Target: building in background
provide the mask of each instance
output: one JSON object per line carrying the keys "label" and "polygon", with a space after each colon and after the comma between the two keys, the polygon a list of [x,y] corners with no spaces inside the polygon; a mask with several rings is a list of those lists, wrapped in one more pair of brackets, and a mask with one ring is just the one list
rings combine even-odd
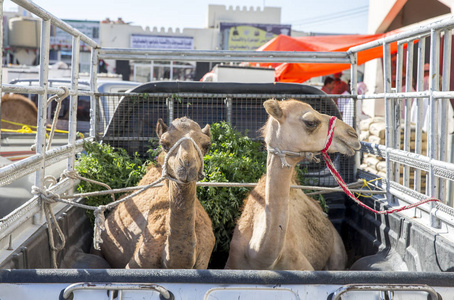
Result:
{"label": "building in background", "polygon": [[[116,20],[106,19],[102,21],[63,20],[97,42],[103,47],[170,50],[219,50],[223,49],[234,50],[254,50],[279,34],[292,35],[296,36],[307,35],[303,32],[292,31],[291,25],[281,24],[281,8],[277,7],[250,8],[244,7],[227,7],[223,5],[209,5],[207,23],[205,28],[152,28],[132,25],[120,19]],[[202,62],[140,61],[122,61],[108,60],[101,62],[100,71],[121,74],[125,79],[143,82],[155,80],[199,80],[202,76],[213,68],[216,62]],[[4,19],[5,36],[4,45],[7,45],[3,63],[7,64],[32,66],[36,64],[39,53],[40,35],[40,21],[32,17],[27,11],[20,9],[20,11],[5,14]],[[50,60],[62,66],[71,64],[72,39],[65,32],[52,26],[51,33]],[[85,44],[81,43],[80,62],[80,71],[85,72],[89,70],[90,64],[90,50]]]}
{"label": "building in background", "polygon": [[[368,33],[372,34],[377,33],[383,33],[398,29],[406,30],[414,27],[418,27],[423,24],[432,22],[450,16],[454,7],[454,0],[387,0],[379,1],[369,0]],[[368,87],[370,93],[383,93],[383,64],[381,59],[376,59],[365,64],[365,76],[364,80]],[[384,99],[366,101],[363,105],[363,111],[367,111],[370,116],[380,116],[384,115]],[[430,42],[426,40],[426,61],[428,63]],[[454,87],[454,74],[451,74],[451,87]],[[416,73],[416,65],[417,59],[414,59],[414,65],[413,69]],[[392,70],[395,75],[395,63]]]}

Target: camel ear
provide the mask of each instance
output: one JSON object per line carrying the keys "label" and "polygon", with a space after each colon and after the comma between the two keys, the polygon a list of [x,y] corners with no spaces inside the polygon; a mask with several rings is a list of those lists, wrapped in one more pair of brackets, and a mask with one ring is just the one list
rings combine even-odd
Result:
{"label": "camel ear", "polygon": [[202,133],[204,133],[206,135],[211,138],[210,125],[208,124],[202,129]]}
{"label": "camel ear", "polygon": [[161,138],[162,134],[164,134],[167,130],[168,127],[160,117],[157,122],[156,129],[156,131],[158,138]]}
{"label": "camel ear", "polygon": [[263,104],[267,113],[278,121],[280,121],[283,117],[283,113],[282,109],[281,109],[278,101],[274,99],[270,99],[266,101]]}

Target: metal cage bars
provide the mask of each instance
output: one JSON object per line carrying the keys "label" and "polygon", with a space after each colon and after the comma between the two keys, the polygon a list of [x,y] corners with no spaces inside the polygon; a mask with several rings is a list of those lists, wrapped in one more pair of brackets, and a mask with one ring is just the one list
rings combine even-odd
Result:
{"label": "metal cage bars", "polygon": [[[17,4],[32,12],[43,20],[40,59],[40,88],[20,88],[21,90],[39,94],[41,98],[40,103],[46,98],[48,93],[63,93],[58,89],[51,89],[47,87],[48,50],[50,26],[51,23],[65,31],[73,36],[73,66],[78,65],[79,55],[79,45],[81,41],[92,47],[91,59],[90,82],[92,101],[90,136],[95,136],[96,128],[96,100],[94,96],[96,92],[97,72],[96,68],[99,59],[135,59],[148,61],[157,60],[200,61],[239,62],[247,61],[254,62],[277,62],[346,63],[351,64],[352,74],[352,94],[355,99],[357,82],[356,71],[356,54],[364,50],[380,46],[384,46],[385,70],[385,90],[383,94],[356,96],[362,100],[382,97],[386,98],[387,140],[387,152],[388,170],[396,170],[398,165],[401,161],[393,161],[389,153],[398,146],[393,130],[399,121],[396,117],[396,100],[403,98],[414,97],[419,104],[418,115],[422,114],[422,98],[429,96],[431,107],[430,111],[431,117],[430,133],[435,133],[435,126],[436,102],[440,99],[454,98],[454,93],[446,91],[448,87],[449,78],[443,77],[442,93],[437,91],[435,77],[431,82],[431,87],[428,92],[423,92],[422,80],[425,36],[431,35],[431,72],[438,73],[436,69],[437,61],[436,53],[439,46],[440,31],[444,31],[446,40],[450,34],[446,34],[450,28],[454,27],[454,19],[450,18],[376,41],[353,47],[347,52],[332,53],[316,52],[267,52],[245,51],[152,51],[131,49],[101,48],[97,43],[30,1],[20,0],[12,0]],[[389,43],[400,41],[407,43],[407,67],[411,65],[413,54],[408,45],[419,38],[418,47],[417,93],[402,92],[392,93],[391,86],[391,76]],[[443,158],[447,156],[446,152],[440,151],[440,157],[436,156],[438,148],[436,135],[431,134],[429,145],[429,151],[430,165],[433,166]],[[78,75],[73,69],[71,99],[72,106],[77,105],[77,95],[82,95],[78,90]],[[429,175],[429,182],[434,183],[430,189],[430,196],[436,195],[439,190],[446,190],[436,185],[436,170],[430,166]],[[449,57],[445,54],[450,52],[450,43],[444,42],[443,74],[449,74]],[[38,135],[39,145],[37,157],[45,161],[46,154],[42,146],[45,135],[44,128]],[[71,119],[69,146],[74,146],[74,115]],[[2,85],[3,91],[13,91],[19,88],[6,85]],[[43,177],[43,164],[37,174],[38,185]],[[394,182],[397,174],[388,172],[388,182]],[[408,125],[405,130],[404,150],[409,151],[405,144],[408,140]],[[417,129],[422,128],[421,117],[417,123],[416,137],[422,132]],[[408,181],[409,171],[404,171],[404,186]],[[401,83],[402,69],[397,73],[398,82]],[[407,87],[410,80],[411,70],[407,70]],[[68,167],[72,167],[74,162],[72,158],[68,158]],[[393,203],[392,191],[388,187],[389,199]],[[421,153],[421,146],[416,143],[416,153]],[[420,178],[419,169],[415,168],[416,178]],[[406,101],[405,110],[408,115],[408,101]],[[441,143],[440,147],[444,148],[445,144]],[[442,109],[441,117],[446,110]],[[43,107],[39,107],[41,115]],[[419,184],[416,179],[415,188]],[[44,121],[40,117],[40,124]],[[3,1],[0,1],[3,9]]]}
{"label": "metal cage bars", "polygon": [[[393,192],[392,185],[398,185],[400,164],[403,164],[403,187],[409,188],[410,166],[414,168],[414,189],[418,192],[421,188],[421,170],[418,166],[406,164],[408,160],[390,155],[395,149],[400,149],[400,128],[401,116],[403,112],[403,148],[404,153],[411,153],[409,145],[411,132],[410,119],[410,102],[413,97],[417,104],[415,135],[415,154],[422,154],[423,110],[423,98],[428,98],[429,118],[427,149],[428,166],[427,170],[428,178],[428,186],[426,190],[428,196],[442,199],[444,203],[452,205],[452,176],[451,171],[443,172],[445,176],[441,175],[437,166],[441,164],[452,169],[453,164],[449,161],[453,158],[448,156],[447,147],[453,137],[446,131],[448,104],[447,99],[452,98],[454,94],[449,89],[451,66],[452,39],[451,30],[454,26],[454,16],[419,28],[388,37],[349,49],[348,53],[352,55],[361,51],[377,47],[383,47],[384,89],[383,94],[357,96],[358,100],[385,98],[386,146],[384,153],[387,161],[387,195],[391,204],[397,204],[394,196],[398,197],[400,192]],[[430,36],[429,85],[427,91],[424,87],[424,69],[426,40]],[[391,57],[390,44],[397,41],[396,68],[395,79],[396,89],[392,89]],[[413,62],[414,56],[413,43],[417,44],[416,92],[409,92],[413,77]],[[431,202],[431,226],[437,228],[441,226],[439,220],[435,215],[435,204]],[[443,32],[442,78],[441,91],[439,86],[441,37]],[[404,44],[406,48],[406,76],[405,84],[402,80],[403,75]],[[400,108],[400,100],[405,101],[404,108]],[[353,83],[357,78],[352,78]],[[407,87],[404,92],[403,86]]]}

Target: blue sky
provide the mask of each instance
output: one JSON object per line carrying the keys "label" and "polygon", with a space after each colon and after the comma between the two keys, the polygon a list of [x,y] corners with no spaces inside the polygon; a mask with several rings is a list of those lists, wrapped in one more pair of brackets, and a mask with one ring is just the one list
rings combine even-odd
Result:
{"label": "blue sky", "polygon": [[[61,0],[35,0],[34,2],[56,16],[62,19],[101,20],[108,18],[115,20],[120,17],[126,22],[130,22],[135,25],[154,27],[177,28],[206,28],[209,4],[246,7],[261,7],[266,6],[281,7],[281,24],[291,24],[293,29],[309,32],[340,33],[352,34],[356,33],[367,34],[368,5],[370,0],[351,0],[347,1],[333,0],[247,0],[240,1],[234,0],[176,0],[79,0],[75,1]],[[4,8],[14,10],[17,6],[9,0],[5,0]]]}

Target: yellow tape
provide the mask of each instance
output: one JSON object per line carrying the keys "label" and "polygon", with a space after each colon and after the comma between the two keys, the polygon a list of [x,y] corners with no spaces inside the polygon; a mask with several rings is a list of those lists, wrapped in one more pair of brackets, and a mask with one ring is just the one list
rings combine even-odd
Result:
{"label": "yellow tape", "polygon": [[[369,183],[374,182],[372,181],[382,180],[383,178],[379,177],[381,178],[377,178],[367,181],[365,179],[361,179],[362,182],[363,180],[363,184],[361,188],[360,189],[367,187],[368,189],[372,191],[371,186],[370,188]],[[361,197],[368,198],[372,197],[372,195],[365,195],[361,193],[355,193],[357,197]]]}
{"label": "yellow tape", "polygon": [[[2,119],[0,120],[3,122],[8,123],[14,125],[25,127],[32,128],[37,128],[37,126],[29,125],[15,122]],[[55,129],[55,132],[64,133],[69,133],[68,131]],[[46,128],[47,131],[51,131],[51,129],[50,128]],[[11,131],[14,132],[21,132],[19,131]],[[26,133],[33,133],[31,132],[23,132]]]}

